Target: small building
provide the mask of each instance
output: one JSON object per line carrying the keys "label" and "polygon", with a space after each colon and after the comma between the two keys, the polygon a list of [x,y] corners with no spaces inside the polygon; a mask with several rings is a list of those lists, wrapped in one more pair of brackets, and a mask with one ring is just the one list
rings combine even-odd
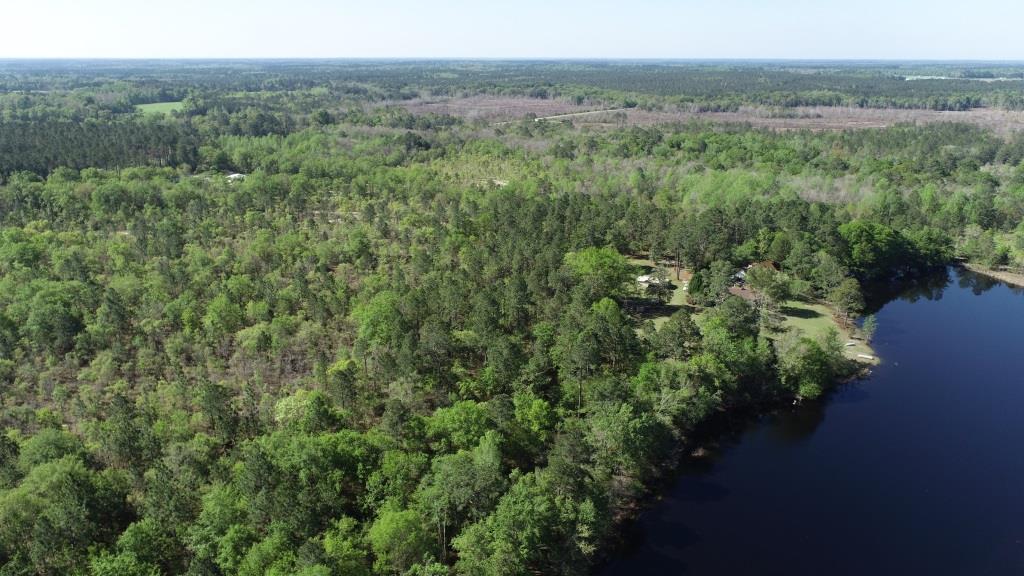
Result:
{"label": "small building", "polygon": [[235,182],[244,180],[246,177],[246,175],[238,173],[231,173],[226,176],[226,179],[230,182]]}
{"label": "small building", "polygon": [[637,283],[646,286],[655,285],[659,285],[663,282],[655,276],[651,275],[641,275],[636,278]]}

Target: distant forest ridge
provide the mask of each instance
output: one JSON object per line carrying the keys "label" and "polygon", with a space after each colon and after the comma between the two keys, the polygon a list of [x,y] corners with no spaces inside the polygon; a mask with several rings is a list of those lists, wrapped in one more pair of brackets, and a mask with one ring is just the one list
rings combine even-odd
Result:
{"label": "distant forest ridge", "polygon": [[[122,93],[132,105],[180,99],[188,89],[236,91],[287,91],[323,88],[340,93],[366,91],[381,99],[407,99],[425,95],[455,95],[469,93],[519,94],[536,97],[602,97],[639,103],[655,97],[663,104],[681,104],[719,110],[750,104],[791,107],[812,105],[945,110],[964,110],[980,107],[1024,109],[1024,63],[991,62],[726,61],[618,60],[191,60],[0,60],[0,94],[90,89],[105,93]],[[999,77],[1007,82],[978,82]]]}
{"label": "distant forest ridge", "polygon": [[[700,121],[744,123],[778,129],[847,129],[948,120],[937,113],[980,111],[991,114],[975,123],[1004,132],[1013,132],[1023,119],[1012,115],[1024,109],[1024,64],[1007,63],[562,61],[284,60],[135,61],[131,60],[0,60],[0,179],[22,170],[44,175],[58,167],[200,166],[202,149],[224,136],[258,137],[289,134],[339,121],[369,127],[423,131],[462,123],[485,124],[593,111],[630,112],[629,116],[587,118],[591,123],[645,125]],[[843,111],[839,119],[828,110]]]}

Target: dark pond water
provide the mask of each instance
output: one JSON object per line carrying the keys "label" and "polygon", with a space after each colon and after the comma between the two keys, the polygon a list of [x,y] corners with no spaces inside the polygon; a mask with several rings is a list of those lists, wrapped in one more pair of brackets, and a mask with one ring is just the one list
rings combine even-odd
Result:
{"label": "dark pond water", "polygon": [[602,571],[602,575],[878,575],[983,575],[1024,574],[1024,292],[964,271],[953,270],[924,287],[911,290],[880,308],[874,346],[885,361],[869,379],[845,385],[823,403],[760,419],[733,433],[711,457],[686,464],[673,488],[635,523],[631,544]]}

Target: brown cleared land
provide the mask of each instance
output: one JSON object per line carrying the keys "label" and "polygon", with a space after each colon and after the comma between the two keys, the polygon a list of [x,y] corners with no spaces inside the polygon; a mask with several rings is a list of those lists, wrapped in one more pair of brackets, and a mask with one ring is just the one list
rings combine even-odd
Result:
{"label": "brown cleared land", "polygon": [[577,105],[567,100],[478,95],[473,97],[410,101],[399,104],[415,114],[436,113],[495,123],[514,121],[526,118],[547,118],[552,121],[570,121],[577,126],[614,127],[625,125],[652,125],[699,121],[728,124],[747,124],[755,127],[778,130],[804,130],[825,131],[882,128],[898,124],[924,124],[947,122],[975,124],[1003,134],[1024,130],[1024,111],[1011,111],[985,108],[962,112],[835,107],[803,107],[780,109],[745,107],[735,112],[698,112],[683,110],[652,110],[628,109],[602,110],[609,107],[598,104]]}
{"label": "brown cleared land", "polygon": [[402,106],[414,114],[423,114],[430,113],[451,115],[469,120],[482,120],[490,122],[515,121],[530,116],[541,117],[601,110],[609,107],[600,105],[577,105],[567,100],[557,99],[542,99],[519,97],[479,95],[463,98],[418,99],[394,104]]}
{"label": "brown cleared land", "polygon": [[[627,117],[625,123],[635,125],[649,125],[698,120],[719,123],[748,124],[755,127],[780,130],[806,130],[825,131],[882,128],[898,124],[926,124],[942,122],[975,124],[1003,134],[1024,130],[1024,111],[1011,111],[992,109],[978,109],[962,112],[951,112],[923,110],[874,109],[835,107],[800,107],[779,111],[760,108],[742,108],[737,112],[715,112],[703,113],[679,111],[654,111],[632,110],[625,113]],[[606,121],[622,123],[621,115],[618,120],[610,115]],[[585,118],[587,122],[599,120],[596,115]]]}

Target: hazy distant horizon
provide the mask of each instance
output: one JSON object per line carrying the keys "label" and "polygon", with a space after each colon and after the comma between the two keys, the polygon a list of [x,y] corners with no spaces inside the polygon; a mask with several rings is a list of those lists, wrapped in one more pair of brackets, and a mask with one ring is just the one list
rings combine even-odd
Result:
{"label": "hazy distant horizon", "polygon": [[830,58],[826,59],[796,58],[733,58],[611,57],[423,57],[409,56],[361,57],[298,56],[292,57],[147,57],[112,56],[108,57],[0,57],[0,63],[65,62],[87,62],[176,63],[191,63],[195,62],[222,63],[268,62],[272,63],[305,62],[370,63],[390,62],[395,63],[471,63],[475,62],[498,63],[568,63],[713,64],[754,64],[821,65],[825,64],[848,65],[880,64],[889,65],[1024,65],[1024,59],[931,59],[875,58]]}
{"label": "hazy distant horizon", "polygon": [[372,4],[347,0],[293,0],[285,4],[272,0],[181,0],[173,6],[142,4],[129,0],[38,0],[4,6],[6,29],[0,40],[0,59],[222,59],[613,60],[713,61],[732,60],[784,61],[1024,62],[1024,43],[1019,40],[1019,22],[1024,21],[1024,3],[1001,0],[978,0],[968,6],[948,0],[865,0],[856,4],[826,0],[779,0],[770,4],[753,0],[637,0],[626,5],[608,0],[521,0],[515,4],[444,0],[428,3],[406,0]]}

